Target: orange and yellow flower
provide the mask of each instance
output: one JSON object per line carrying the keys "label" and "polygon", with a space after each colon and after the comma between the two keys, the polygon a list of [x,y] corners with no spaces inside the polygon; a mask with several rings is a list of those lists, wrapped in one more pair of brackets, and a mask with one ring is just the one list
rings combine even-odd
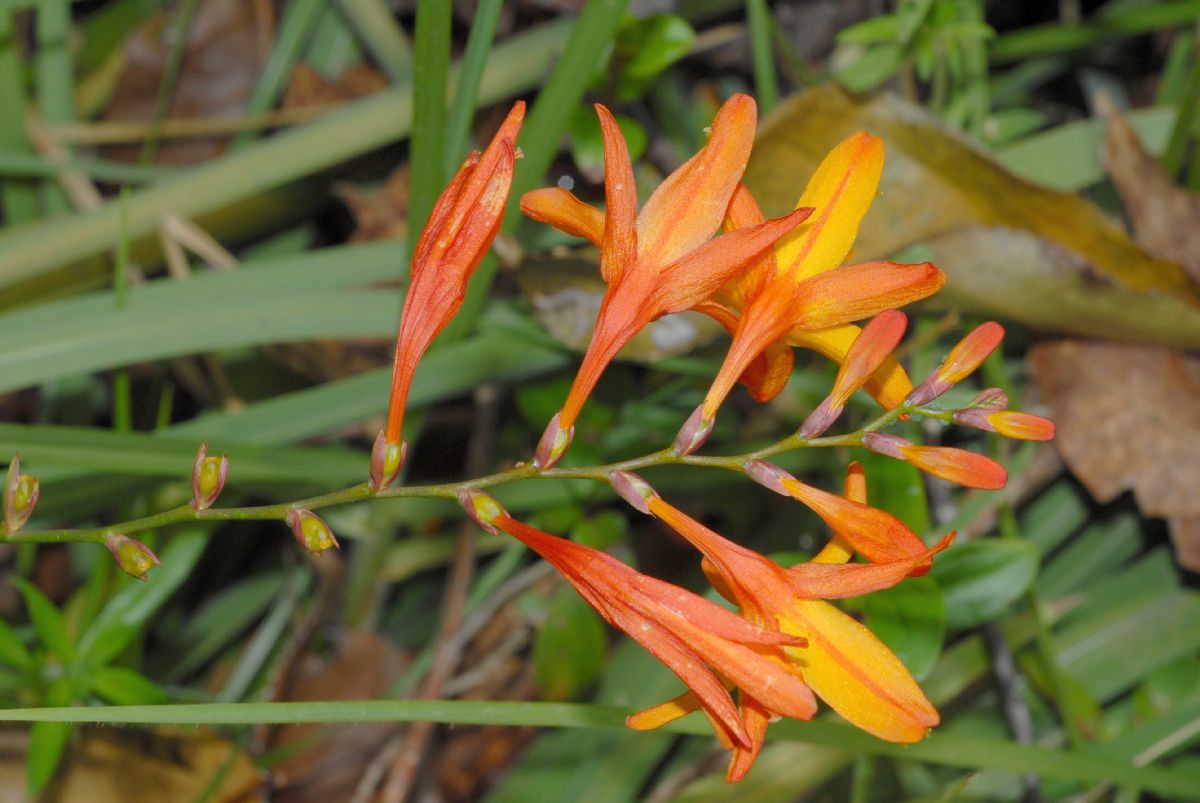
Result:
{"label": "orange and yellow flower", "polygon": [[499,229],[511,187],[515,158],[515,141],[524,116],[524,102],[516,103],[484,152],[471,154],[439,197],[416,244],[412,259],[411,278],[403,307],[395,355],[387,423],[374,444],[371,465],[371,487],[378,491],[394,482],[403,464],[402,426],[413,375],[419,361],[435,336],[446,326],[460,308],[472,274],[492,244]]}
{"label": "orange and yellow flower", "polygon": [[614,119],[605,107],[596,105],[604,141],[606,210],[603,214],[561,188],[547,188],[527,193],[522,199],[522,211],[567,233],[587,238],[601,248],[601,274],[607,285],[591,342],[561,411],[553,417],[537,449],[536,464],[545,468],[557,462],[570,444],[577,416],[609,362],[639,330],[662,315],[689,309],[706,299],[806,217],[811,210],[801,208],[781,218],[744,227],[714,239],[749,156],[756,124],[756,105],[751,97],[736,94],[721,107],[713,123],[707,145],[664,181],[638,213],[634,178],[626,144]]}
{"label": "orange and yellow flower", "polygon": [[[797,208],[814,208],[814,213],[710,302],[696,307],[732,330],[733,340],[728,354],[704,401],[685,425],[676,441],[676,449],[684,454],[700,447],[710,430],[719,407],[739,378],[758,400],[769,399],[780,391],[791,370],[790,346],[804,346],[842,363],[860,330],[851,323],[935,294],[945,281],[942,272],[930,263],[908,265],[878,261],[838,267],[849,254],[860,224],[876,193],[885,156],[881,140],[862,131],[841,142],[821,163],[797,203]],[[880,403],[889,408],[899,403],[912,385],[895,359],[887,359],[866,387]],[[728,209],[724,228],[733,231],[760,224],[764,216],[748,190],[740,186]]]}
{"label": "orange and yellow flower", "polygon": [[[900,660],[859,622],[823,600],[857,596],[892,586],[929,563],[934,555],[951,545],[953,532],[935,546],[913,554],[898,548],[880,563],[849,564],[850,551],[787,569],[761,555],[725,539],[672,506],[652,492],[642,491],[645,508],[687,539],[704,554],[704,569],[717,590],[737,605],[742,616],[754,624],[805,639],[806,647],[784,647],[786,669],[806,684],[848,721],[880,738],[897,742],[919,742],[940,718]],[[771,716],[781,713],[746,687],[739,687],[739,707],[751,740],[750,746],[734,745],[726,780],[737,781],[749,770],[762,745]],[[695,696],[687,694],[630,717],[630,725],[638,729],[654,728],[696,709]],[[639,479],[627,476],[620,479],[625,486],[649,489]],[[851,492],[860,487],[864,495],[850,502],[865,505],[865,484],[848,482]]]}
{"label": "orange and yellow flower", "polygon": [[606,621],[625,632],[667,666],[693,691],[697,708],[703,708],[723,742],[749,749],[753,740],[722,678],[752,693],[772,710],[792,718],[809,719],[815,711],[815,701],[809,688],[785,666],[783,648],[802,645],[804,639],[760,626],[681,588],[638,572],[605,553],[549,534],[514,520],[494,499],[478,491],[465,492],[460,499],[467,513],[488,530],[504,532],[519,540],[547,560]]}

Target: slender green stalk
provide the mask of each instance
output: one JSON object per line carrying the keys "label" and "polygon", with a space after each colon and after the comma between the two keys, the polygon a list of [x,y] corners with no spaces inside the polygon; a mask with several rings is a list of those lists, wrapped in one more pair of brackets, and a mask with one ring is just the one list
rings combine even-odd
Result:
{"label": "slender green stalk", "polygon": [[444,184],[444,143],[446,112],[446,93],[450,40],[451,4],[442,0],[419,0],[417,8],[413,81],[412,130],[410,140],[410,195],[407,213],[408,231],[414,233],[408,240],[410,256],[417,240],[416,233],[421,231]]}
{"label": "slender green stalk", "polygon": [[763,114],[768,114],[777,102],[779,93],[777,76],[774,63],[771,30],[771,15],[766,0],[747,0],[747,20],[749,32],[754,79],[758,104]]}
{"label": "slender green stalk", "polygon": [[[324,0],[293,0],[286,8],[269,57],[245,107],[245,115],[252,116],[267,112],[274,106],[287,82],[302,50],[306,46],[317,23],[326,7]],[[245,130],[233,140],[232,149],[241,148],[253,140],[253,133]]]}
{"label": "slender green stalk", "polygon": [[[155,233],[162,210],[169,210],[191,220],[405,137],[411,121],[411,87],[406,85],[353,103],[341,110],[133,193],[129,200],[129,234],[134,240]],[[58,266],[109,250],[116,245],[119,213],[113,201],[92,212],[29,225],[0,234],[0,290],[44,274]],[[481,102],[493,102],[538,85],[568,37],[568,25],[556,21],[511,38],[494,49],[480,88]]]}
{"label": "slender green stalk", "polygon": [[[43,122],[50,124],[71,122],[75,119],[74,100],[74,85],[70,46],[70,0],[43,0],[37,7],[36,24],[37,53],[35,59],[36,99],[38,114]],[[43,211],[50,214],[66,212],[70,206],[65,194],[57,182],[46,182],[42,188]]]}
{"label": "slender green stalk", "polygon": [[476,10],[462,61],[453,101],[446,126],[444,138],[445,143],[444,174],[449,176],[455,170],[467,149],[471,123],[477,104],[480,83],[492,45],[502,6],[502,0],[481,0]]}
{"label": "slender green stalk", "polygon": [[153,164],[155,160],[161,136],[161,126],[169,114],[186,52],[191,25],[198,7],[198,0],[182,0],[175,24],[172,43],[157,87],[150,130],[142,146],[137,163],[143,165]]}
{"label": "slender green stalk", "polygon": [[1139,34],[1163,28],[1193,23],[1200,14],[1200,0],[1169,0],[1160,3],[1127,6],[1078,24],[1049,24],[1034,26],[1003,34],[996,39],[990,51],[990,57],[993,62],[1015,62],[1036,56],[1056,54],[1087,47],[1109,38]]}
{"label": "slender green stalk", "polygon": [[[9,179],[54,178],[66,171],[80,173],[94,180],[123,184],[136,184],[154,181],[181,172],[175,168],[156,166],[144,166],[89,159],[75,159],[60,162],[32,153],[23,152],[19,147],[10,142],[0,145],[0,176],[5,177],[4,187],[10,187]],[[3,90],[4,68],[0,64],[0,94]],[[4,108],[1,99],[0,108]]]}
{"label": "slender green stalk", "polygon": [[[121,236],[118,241],[114,259],[113,282],[113,301],[116,308],[121,309],[125,306],[127,298],[130,260],[130,251],[128,231],[128,188],[123,188],[119,196],[119,202],[121,215],[120,226]],[[132,402],[129,371],[123,367],[116,371],[113,380],[113,428],[118,432],[132,432]]]}
{"label": "slender green stalk", "polygon": [[[23,117],[26,102],[21,78],[22,74],[20,47],[16,37],[13,12],[4,8],[0,13],[0,149],[13,151],[26,158],[36,158],[25,131]],[[6,176],[0,184],[0,202],[7,225],[23,223],[36,217],[38,213],[37,187],[25,177],[13,177],[11,173],[0,170]],[[42,177],[50,178],[58,173],[52,172]]]}
{"label": "slender green stalk", "polygon": [[1197,112],[1196,106],[1200,101],[1200,53],[1198,53],[1189,72],[1182,91],[1179,106],[1179,111],[1166,149],[1161,160],[1165,172],[1173,180],[1179,176]]}
{"label": "slender green stalk", "polygon": [[365,48],[389,79],[397,84],[409,82],[413,74],[413,52],[407,38],[384,0],[337,0],[337,4],[344,17],[361,39]]}

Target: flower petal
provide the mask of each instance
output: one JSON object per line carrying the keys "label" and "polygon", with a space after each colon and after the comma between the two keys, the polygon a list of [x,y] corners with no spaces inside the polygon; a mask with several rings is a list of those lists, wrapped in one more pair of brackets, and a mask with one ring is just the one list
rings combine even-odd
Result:
{"label": "flower petal", "polygon": [[801,563],[788,570],[792,588],[799,597],[807,599],[836,599],[860,596],[896,585],[920,566],[930,561],[934,555],[949,547],[954,541],[955,533],[950,533],[933,547],[921,554],[893,561],[872,563]]}
{"label": "flower petal", "polygon": [[745,692],[740,692],[738,699],[739,710],[746,728],[749,744],[745,747],[734,744],[725,778],[726,782],[733,783],[742,779],[750,769],[758,756],[765,741],[765,734],[773,714],[759,701]]}
{"label": "flower petal", "polygon": [[[848,467],[843,496],[850,501],[866,505],[868,500],[865,472],[860,462],[854,460]],[[840,535],[835,533],[828,543],[820,551],[810,562],[833,564],[848,562],[853,555],[855,549]]]}
{"label": "flower petal", "polygon": [[701,705],[699,698],[695,692],[690,689],[672,699],[638,712],[627,717],[626,726],[636,730],[652,730],[677,720],[700,709]]}
{"label": "flower petal", "polygon": [[1001,465],[986,456],[957,448],[909,444],[898,447],[903,459],[929,474],[966,487],[988,490],[997,490],[1003,488],[1007,481],[1007,472]]}
{"label": "flower petal", "polygon": [[754,138],[757,113],[755,101],[745,94],[734,94],[719,110],[712,124],[707,145],[664,180],[646,202],[638,219],[639,260],[650,265],[665,265],[675,261],[708,240],[718,228],[747,163]]}
{"label": "flower petal", "polygon": [[884,160],[884,148],[881,140],[864,132],[859,132],[845,139],[829,153],[818,167],[797,203],[797,207],[814,207],[817,211],[803,226],[782,241],[776,251],[778,269],[797,282],[839,266],[850,250],[861,222],[876,194]]}
{"label": "flower petal", "polygon": [[944,274],[930,262],[908,265],[880,261],[855,264],[825,272],[804,281],[798,288],[802,301],[796,320],[796,328],[802,330],[821,329],[868,318],[881,312],[923,299],[937,292],[944,285]]}
{"label": "flower petal", "polygon": [[817,601],[798,601],[793,610],[793,617],[784,623],[784,629],[809,638],[808,648],[787,650],[814,691],[845,719],[879,738],[895,742],[910,743],[920,741],[939,720],[938,714],[899,659],[863,625],[828,603]]}
{"label": "flower petal", "polygon": [[615,119],[603,105],[596,104],[595,108],[600,121],[604,150],[606,210],[601,262],[602,275],[607,282],[612,283],[618,280],[638,259],[637,194],[632,167],[624,137]]}
{"label": "flower petal", "polygon": [[[774,398],[782,391],[791,375],[794,363],[792,348],[783,341],[774,341],[749,363],[736,380],[745,386],[751,396],[756,402],[764,403]],[[705,314],[717,321],[732,335],[736,332],[738,321],[736,313],[720,304],[709,301],[693,307],[693,311]]]}
{"label": "flower petal", "polygon": [[528,192],[521,198],[521,210],[533,220],[547,224],[570,235],[585,238],[598,247],[602,245],[604,233],[604,213],[585,203],[569,191],[556,187],[539,189]]}
{"label": "flower petal", "polygon": [[885,310],[870,321],[864,328],[848,352],[838,371],[830,396],[840,407],[871,378],[896,348],[906,328],[907,316],[896,310]]}
{"label": "flower petal", "polygon": [[[776,274],[775,251],[772,249],[766,252],[744,271],[730,280],[717,296],[720,301],[738,309],[743,308],[759,291],[765,282]],[[756,226],[765,222],[766,218],[747,187],[739,182],[731,199],[722,224],[722,229],[727,232]]]}

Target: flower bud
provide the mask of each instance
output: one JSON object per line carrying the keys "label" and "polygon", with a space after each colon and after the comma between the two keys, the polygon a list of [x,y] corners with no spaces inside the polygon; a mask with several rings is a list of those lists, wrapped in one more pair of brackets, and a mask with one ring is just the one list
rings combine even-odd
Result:
{"label": "flower bud", "polygon": [[216,501],[224,486],[227,478],[229,462],[225,454],[219,458],[207,456],[207,444],[205,441],[199,449],[194,462],[192,480],[192,509],[198,512],[209,508]]}
{"label": "flower bud", "polygon": [[502,516],[507,517],[508,513],[493,497],[476,489],[467,489],[460,491],[458,498],[460,503],[470,518],[477,522],[483,529],[493,534],[498,534],[499,530],[494,523],[497,518]]}
{"label": "flower bud", "polygon": [[385,432],[381,431],[376,438],[372,449],[369,473],[371,490],[377,492],[388,488],[397,478],[404,464],[406,457],[407,443],[402,441],[398,443],[388,443]]}
{"label": "flower bud", "polygon": [[911,442],[897,436],[880,432],[867,432],[862,435],[861,445],[871,451],[901,460],[905,459],[900,451],[901,447],[912,446]]}
{"label": "flower bud", "polygon": [[689,417],[677,435],[672,450],[679,455],[687,455],[692,453],[703,445],[712,429],[716,419],[704,419],[704,405],[700,404]]}
{"label": "flower bud", "polygon": [[131,577],[145,582],[150,569],[162,563],[151,550],[139,541],[120,534],[110,532],[105,535],[105,544],[113,556],[119,568]]}
{"label": "flower bud", "polygon": [[958,424],[998,433],[1006,437],[1020,440],[1045,441],[1052,439],[1056,433],[1054,423],[1039,416],[1023,412],[1003,410],[993,411],[983,408],[969,408],[955,411],[953,421]]}
{"label": "flower bud", "polygon": [[651,513],[648,503],[658,495],[653,488],[640,477],[630,472],[617,470],[609,473],[609,480],[613,488],[623,499],[640,512],[647,514]]}
{"label": "flower bud", "polygon": [[796,482],[795,477],[778,466],[770,462],[759,460],[751,460],[744,468],[744,473],[754,481],[779,494],[787,496],[791,494],[784,483],[788,481]]}
{"label": "flower bud", "polygon": [[967,407],[974,408],[978,408],[990,411],[997,411],[1002,410],[1008,406],[1008,396],[1004,391],[998,388],[989,388],[979,392]]}
{"label": "flower bud", "polygon": [[840,416],[844,409],[844,404],[837,403],[832,395],[825,398],[818,407],[814,409],[804,421],[797,433],[801,438],[810,439],[818,437],[831,427]]}
{"label": "flower bud", "polygon": [[975,371],[1000,343],[1004,335],[1004,329],[997,322],[988,322],[979,326],[960,341],[934,373],[908,395],[906,403],[918,406],[925,404],[941,395]]}
{"label": "flower bud", "polygon": [[1002,466],[985,456],[958,448],[914,445],[900,447],[901,458],[927,473],[945,480],[967,487],[988,490],[997,490],[1003,488],[1007,481],[1007,472]]}
{"label": "flower bud", "polygon": [[307,509],[293,509],[286,515],[286,522],[291,528],[296,539],[301,546],[312,554],[319,555],[331,548],[338,548],[339,544],[332,531],[320,516]]}
{"label": "flower bud", "polygon": [[4,532],[9,535],[13,534],[25,524],[33,512],[40,495],[40,485],[36,476],[20,473],[19,454],[15,454],[8,469],[3,499],[4,517]]}
{"label": "flower bud", "polygon": [[569,447],[573,438],[574,426],[565,429],[560,426],[561,411],[554,415],[547,427],[539,443],[534,460],[534,466],[541,469],[549,469],[558,462]]}

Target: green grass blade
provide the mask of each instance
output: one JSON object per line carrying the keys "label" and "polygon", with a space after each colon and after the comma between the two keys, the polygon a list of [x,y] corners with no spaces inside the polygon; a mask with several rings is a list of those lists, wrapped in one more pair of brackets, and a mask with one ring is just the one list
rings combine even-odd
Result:
{"label": "green grass blade", "polygon": [[469,130],[476,108],[480,84],[493,41],[502,6],[502,0],[481,0],[474,15],[445,131],[444,175],[449,176],[457,167],[468,148]]}
{"label": "green grass blade", "polygon": [[779,93],[777,76],[773,57],[770,10],[765,0],[747,0],[747,22],[749,31],[755,89],[760,112],[764,116],[769,113],[777,102]]}
{"label": "green grass blade", "polygon": [[[182,172],[178,169],[161,166],[143,166],[92,159],[74,159],[59,163],[39,155],[22,151],[20,143],[0,139],[0,176],[7,177],[3,186],[9,187],[8,178],[26,179],[39,178],[52,179],[65,170],[82,173],[95,180],[121,184],[139,184],[157,180]],[[2,62],[0,62],[0,108],[6,108],[2,94],[5,90],[4,83],[6,72]],[[4,131],[4,124],[8,121],[0,121],[0,132]]]}
{"label": "green grass blade", "polygon": [[440,0],[418,0],[414,57],[412,129],[410,140],[410,196],[407,214],[410,254],[416,242],[416,233],[422,230],[444,183],[444,144],[446,113],[446,93],[450,40],[451,4]]}
{"label": "green grass blade", "polygon": [[1182,90],[1179,108],[1180,112],[1177,118],[1161,160],[1165,173],[1172,179],[1178,178],[1187,148],[1197,111],[1196,107],[1200,102],[1200,54],[1198,54],[1188,74]]}
{"label": "green grass blade", "polygon": [[[269,111],[278,99],[289,79],[302,50],[306,46],[317,23],[326,7],[324,0],[295,0],[286,6],[271,52],[245,108],[245,115],[252,116]],[[232,147],[236,149],[244,146],[253,140],[253,131],[244,131],[233,140]]]}
{"label": "green grass blade", "polygon": [[[70,0],[44,0],[37,7],[36,24],[35,95],[38,114],[42,122],[50,124],[70,123],[75,119],[74,98],[74,84],[70,45]],[[50,214],[65,212],[70,207],[65,194],[57,182],[46,182],[42,189],[43,209]]]}
{"label": "green grass blade", "polygon": [[[137,239],[156,233],[162,210],[170,210],[186,218],[199,217],[407,136],[411,119],[411,87],[406,85],[353,103],[336,112],[131,194],[129,203],[130,235]],[[93,212],[27,226],[0,234],[0,291],[64,265],[115,247],[119,214],[115,203],[110,202]],[[567,37],[568,25],[556,21],[513,37],[494,49],[480,88],[481,102],[492,102],[529,89],[541,81]],[[547,151],[546,164],[553,155]]]}
{"label": "green grass blade", "polygon": [[[127,724],[172,724],[205,725],[389,722],[430,721],[440,723],[572,728],[622,728],[630,710],[619,706],[519,702],[402,700],[137,706],[13,709],[0,711],[0,722],[65,722]],[[1181,769],[1139,768],[1101,757],[958,734],[944,736],[936,734],[913,746],[884,742],[850,726],[831,722],[782,722],[772,728],[770,738],[800,741],[909,760],[976,769],[990,768],[1084,781],[1132,784],[1159,794],[1190,797],[1200,785],[1200,775]],[[711,736],[711,728],[705,721],[694,718],[670,724],[664,731]]]}
{"label": "green grass blade", "polygon": [[[20,48],[14,24],[13,12],[3,8],[0,12],[0,149],[10,151],[27,158],[34,158],[23,124],[25,102]],[[5,223],[10,226],[23,223],[36,217],[38,212],[37,186],[25,177],[16,177],[0,168],[5,178],[0,184],[0,197]]]}
{"label": "green grass blade", "polygon": [[364,46],[385,74],[395,83],[409,82],[413,73],[413,61],[412,48],[388,6],[383,0],[336,0],[340,11],[360,38]]}

